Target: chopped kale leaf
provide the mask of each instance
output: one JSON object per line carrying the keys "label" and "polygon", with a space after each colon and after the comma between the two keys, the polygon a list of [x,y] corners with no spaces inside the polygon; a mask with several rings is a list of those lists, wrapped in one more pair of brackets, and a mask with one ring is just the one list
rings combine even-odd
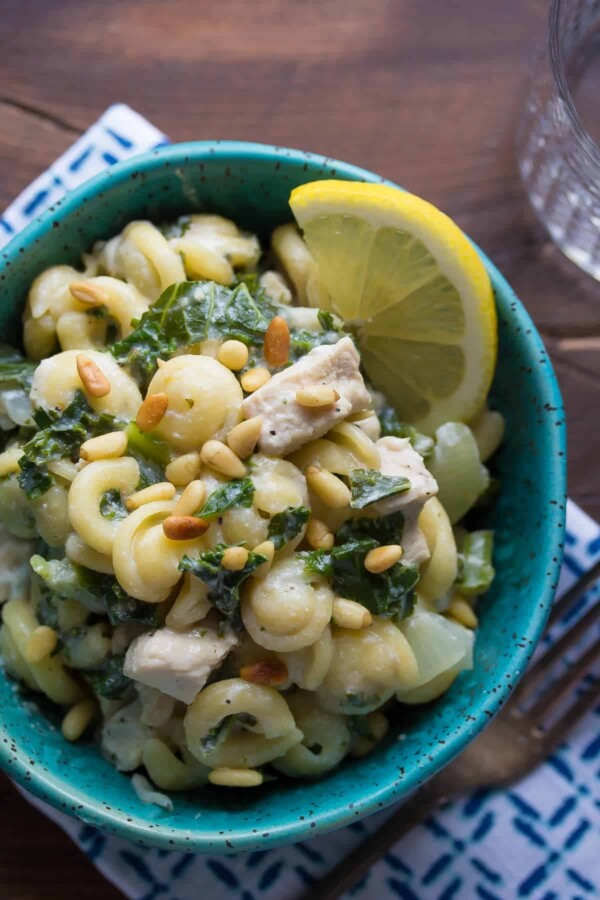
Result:
{"label": "chopped kale leaf", "polygon": [[[266,331],[271,320],[276,315],[286,313],[286,307],[273,303],[259,286],[256,273],[239,277],[237,284],[231,288],[207,281],[184,282],[170,286],[143,316],[132,333],[114,345],[111,350],[118,362],[128,367],[132,373],[143,385],[147,385],[156,370],[158,358],[167,359],[208,339],[236,339],[245,343],[253,354],[254,365],[260,360]],[[329,326],[326,331],[311,332],[303,329],[291,329],[290,361],[294,361],[319,344],[337,342],[341,330],[332,317],[321,320]]]}
{"label": "chopped kale leaf", "polygon": [[195,515],[202,518],[210,518],[220,515],[227,510],[239,506],[247,509],[252,505],[255,489],[253,481],[249,476],[241,479],[233,480],[222,485],[212,492],[204,505]]}
{"label": "chopped kale leaf", "polygon": [[111,624],[115,625],[126,621],[137,621],[150,625],[156,624],[156,605],[145,603],[127,595],[113,575],[96,572],[72,562],[67,558],[60,560],[48,560],[35,554],[30,561],[32,569],[42,580],[51,593],[62,599],[73,599],[78,601],[94,613],[106,613]]}
{"label": "chopped kale leaf", "polygon": [[101,669],[84,671],[83,674],[92,689],[96,694],[111,700],[120,699],[133,683],[123,672],[124,654],[117,656],[111,656],[104,664]]}
{"label": "chopped kale leaf", "polygon": [[408,491],[410,487],[410,480],[403,476],[394,476],[384,475],[380,471],[372,469],[353,469],[349,475],[351,497],[350,506],[357,509],[361,509],[380,500],[386,499],[394,495]]}
{"label": "chopped kale leaf", "polygon": [[276,550],[280,549],[300,533],[308,521],[311,510],[307,507],[301,506],[295,508],[291,507],[281,512],[276,514],[271,518],[268,529],[268,539],[273,542]]}
{"label": "chopped kale leaf", "polygon": [[375,574],[368,571],[364,564],[368,552],[380,545],[377,540],[367,537],[355,537],[328,550],[322,549],[303,553],[306,575],[317,574],[332,580],[334,591],[340,596],[359,602],[376,615],[404,618],[412,612],[414,605],[414,589],[419,579],[419,571],[417,566],[411,563],[397,563],[383,573]]}
{"label": "chopped kale leaf", "polygon": [[227,545],[219,544],[212,550],[208,550],[201,553],[195,559],[186,555],[179,564],[179,569],[184,572],[190,572],[206,583],[209,588],[208,599],[232,624],[238,625],[240,617],[239,610],[241,584],[261,565],[266,561],[266,557],[250,551],[245,567],[237,572],[223,568],[221,564]]}
{"label": "chopped kale leaf", "polygon": [[65,458],[77,461],[81,444],[88,439],[117,429],[120,425],[115,418],[105,413],[97,414],[89,405],[82,391],[77,391],[72,401],[61,413],[40,409],[35,411],[34,418],[39,430],[24,446],[22,456],[19,461],[21,472],[18,478],[21,487],[30,499],[36,499],[43,495],[52,485],[54,480],[47,469],[47,462]]}

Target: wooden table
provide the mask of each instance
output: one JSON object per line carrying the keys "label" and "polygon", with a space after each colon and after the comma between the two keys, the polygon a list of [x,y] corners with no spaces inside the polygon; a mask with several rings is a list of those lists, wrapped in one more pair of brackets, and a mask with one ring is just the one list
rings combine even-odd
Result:
{"label": "wooden table", "polygon": [[[515,126],[523,104],[534,43],[545,29],[545,2],[506,0],[500,3],[460,0],[265,0],[258,3],[224,0],[217,4],[193,0],[104,0],[3,0],[0,33],[0,208],[5,205],[116,100],[130,104],[177,141],[201,138],[247,139],[309,149],[376,170],[444,208],[494,258],[532,314],[550,350],[563,389],[570,428],[570,495],[590,513],[600,518],[600,476],[596,467],[600,370],[600,287],[568,265],[532,222],[517,175],[513,146]],[[32,811],[4,778],[0,782],[0,894],[8,900],[73,897],[109,900],[119,897],[56,827]]]}

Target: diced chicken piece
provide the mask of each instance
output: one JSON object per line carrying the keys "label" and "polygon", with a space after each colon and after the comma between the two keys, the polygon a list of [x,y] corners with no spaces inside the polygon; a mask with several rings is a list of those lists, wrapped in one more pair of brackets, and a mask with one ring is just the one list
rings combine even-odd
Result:
{"label": "diced chicken piece", "polygon": [[154,735],[153,729],[141,722],[142,708],[141,702],[137,698],[134,702],[115,712],[105,721],[102,729],[101,744],[104,756],[120,771],[133,771],[141,765],[144,744]]}
{"label": "diced chicken piece", "polygon": [[[246,418],[262,415],[263,423],[259,438],[259,448],[264,454],[272,456],[284,456],[297,449],[305,443],[324,434],[350,414],[368,408],[371,399],[360,373],[360,357],[350,337],[344,337],[335,344],[317,347],[293,365],[278,374],[244,401],[243,408]],[[312,408],[300,405],[296,400],[297,389],[324,385],[334,388],[339,395],[339,400],[327,406]]]}
{"label": "diced chicken piece", "polygon": [[237,638],[232,633],[220,637],[215,628],[204,627],[183,633],[164,628],[141,636],[135,639],[127,651],[123,671],[129,678],[154,688],[189,705],[205,684],[212,670],[217,667],[237,642]]}
{"label": "diced chicken piece", "polygon": [[405,521],[401,543],[403,550],[402,561],[413,563],[419,567],[430,558],[430,552],[423,532],[418,523],[418,517],[410,516],[405,512]]}
{"label": "diced chicken piece", "polygon": [[380,469],[383,474],[393,476],[404,476],[410,480],[411,485],[409,490],[373,504],[370,508],[379,515],[387,515],[399,511],[403,513],[405,520],[403,536],[401,541],[404,551],[403,560],[420,565],[429,558],[429,551],[423,534],[418,524],[418,517],[425,503],[438,493],[438,486],[436,481],[426,468],[422,457],[413,448],[408,438],[385,437],[380,439],[375,443],[380,453]]}
{"label": "diced chicken piece", "polygon": [[141,720],[143,724],[156,728],[165,725],[171,717],[174,711],[176,702],[174,698],[153,687],[151,687],[138,681],[135,685],[142,707]]}

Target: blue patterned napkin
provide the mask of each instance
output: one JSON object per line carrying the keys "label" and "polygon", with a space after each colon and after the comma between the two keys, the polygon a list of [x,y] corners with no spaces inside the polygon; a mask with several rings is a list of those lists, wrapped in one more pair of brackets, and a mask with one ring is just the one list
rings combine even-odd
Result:
{"label": "blue patterned napkin", "polygon": [[[567,744],[530,776],[508,791],[481,791],[460,799],[404,837],[352,892],[352,897],[377,900],[396,897],[406,900],[517,900],[580,900],[600,895],[600,704],[572,733]],[[391,809],[330,834],[293,846],[226,857],[205,857],[137,847],[67,817],[26,794],[29,801],[60,825],[76,842],[108,879],[134,900],[196,900],[200,892],[212,900],[290,900],[310,886],[388,817]],[[19,196],[0,219],[0,246],[55,200],[108,165],[167,142],[166,137],[127,106],[115,104],[64,155]],[[600,527],[572,502],[568,504],[565,558],[558,593],[563,591],[600,556]],[[580,616],[594,598],[592,590],[568,617]],[[554,640],[566,623],[560,623],[546,641]]]}

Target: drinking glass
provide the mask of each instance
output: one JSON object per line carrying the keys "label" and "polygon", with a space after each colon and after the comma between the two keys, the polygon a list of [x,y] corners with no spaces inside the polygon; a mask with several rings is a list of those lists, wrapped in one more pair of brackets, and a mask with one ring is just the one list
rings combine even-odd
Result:
{"label": "drinking glass", "polygon": [[600,0],[552,0],[549,12],[548,35],[536,64],[531,91],[519,130],[517,148],[520,173],[534,211],[554,241],[567,257],[595,278],[600,278]]}

